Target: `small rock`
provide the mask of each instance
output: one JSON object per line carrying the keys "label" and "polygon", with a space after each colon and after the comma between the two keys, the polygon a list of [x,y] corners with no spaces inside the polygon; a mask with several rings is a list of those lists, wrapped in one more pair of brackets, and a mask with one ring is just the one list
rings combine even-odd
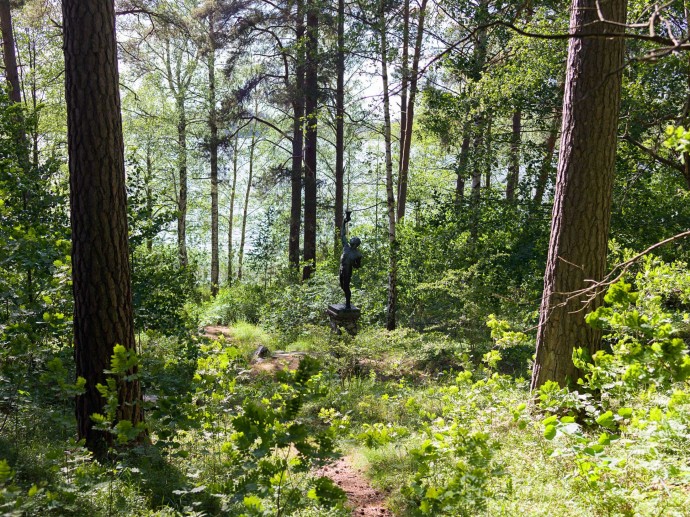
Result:
{"label": "small rock", "polygon": [[254,353],[252,358],[252,362],[255,362],[266,357],[270,354],[270,350],[265,346],[263,345],[259,345],[259,346]]}

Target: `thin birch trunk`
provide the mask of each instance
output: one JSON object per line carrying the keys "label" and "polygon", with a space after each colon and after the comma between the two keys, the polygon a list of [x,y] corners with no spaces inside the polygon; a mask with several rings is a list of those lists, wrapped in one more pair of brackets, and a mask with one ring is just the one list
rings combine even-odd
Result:
{"label": "thin birch trunk", "polygon": [[233,239],[234,206],[236,191],[238,164],[239,138],[239,131],[235,136],[233,147],[233,159],[232,157],[233,175],[231,190],[229,212],[228,216],[229,220],[228,229],[228,250],[227,273],[227,284],[228,286],[232,285],[233,275],[233,262],[234,258]]}
{"label": "thin birch trunk", "polygon": [[240,245],[238,263],[238,281],[241,281],[243,276],[243,266],[245,242],[247,217],[248,217],[248,208],[252,183],[256,141],[256,121],[254,121],[250,146],[249,169],[247,187],[245,196],[242,221]]}
{"label": "thin birch trunk", "polygon": [[386,169],[386,195],[389,226],[389,260],[386,326],[388,330],[394,330],[396,326],[397,298],[397,254],[395,200],[392,168],[391,131],[390,101],[388,80],[387,43],[385,9],[385,1],[381,0],[380,9],[380,21],[381,71],[383,86],[384,123],[385,163]]}

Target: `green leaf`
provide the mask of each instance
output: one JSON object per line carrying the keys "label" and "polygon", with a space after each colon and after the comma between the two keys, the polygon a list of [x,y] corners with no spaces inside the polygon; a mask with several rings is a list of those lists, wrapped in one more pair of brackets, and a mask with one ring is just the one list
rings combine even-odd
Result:
{"label": "green leaf", "polygon": [[245,496],[243,500],[243,504],[249,509],[259,512],[263,511],[263,505],[261,500],[258,496],[254,495]]}
{"label": "green leaf", "polygon": [[617,412],[619,416],[620,416],[624,418],[629,418],[632,416],[633,412],[632,408],[619,408]]}
{"label": "green leaf", "polygon": [[13,476],[13,472],[9,465],[7,461],[3,459],[4,460],[0,460],[0,483],[4,483],[10,480]]}
{"label": "green leaf", "polygon": [[91,420],[95,423],[97,424],[101,424],[105,423],[108,419],[103,415],[98,413],[94,413],[90,415]]}
{"label": "green leaf", "polygon": [[615,428],[615,423],[614,416],[612,411],[607,411],[599,416],[596,420],[597,423],[602,426],[608,428]]}
{"label": "green leaf", "polygon": [[542,422],[543,425],[547,426],[550,424],[552,424],[558,421],[558,418],[555,414],[544,419]]}
{"label": "green leaf", "polygon": [[547,440],[551,440],[552,439],[556,436],[557,432],[556,426],[551,424],[549,426],[548,424],[544,430],[544,436]]}
{"label": "green leaf", "polygon": [[430,499],[437,499],[440,493],[441,493],[440,490],[435,487],[431,486],[427,490],[425,494],[425,498]]}

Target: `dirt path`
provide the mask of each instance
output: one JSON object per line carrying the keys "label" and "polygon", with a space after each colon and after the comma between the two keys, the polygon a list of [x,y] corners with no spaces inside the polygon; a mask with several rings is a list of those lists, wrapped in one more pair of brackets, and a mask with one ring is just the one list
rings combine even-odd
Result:
{"label": "dirt path", "polygon": [[[352,515],[356,517],[393,517],[393,514],[385,507],[385,494],[373,488],[360,469],[352,466],[352,457],[343,457],[331,464],[324,466],[316,472],[317,475],[329,477],[334,483],[345,491],[348,499],[348,504],[352,509]],[[252,375],[271,373],[284,368],[296,369],[304,353],[300,352],[275,352],[268,358],[255,358],[252,362]],[[232,333],[229,328],[222,326],[208,326],[204,328],[204,335],[217,339],[222,335],[227,339],[232,340]]]}
{"label": "dirt path", "polygon": [[353,467],[349,457],[344,457],[331,464],[320,469],[317,474],[331,478],[347,494],[349,506],[353,509],[353,516],[358,517],[393,517],[393,514],[385,507],[385,495],[372,487],[360,469]]}

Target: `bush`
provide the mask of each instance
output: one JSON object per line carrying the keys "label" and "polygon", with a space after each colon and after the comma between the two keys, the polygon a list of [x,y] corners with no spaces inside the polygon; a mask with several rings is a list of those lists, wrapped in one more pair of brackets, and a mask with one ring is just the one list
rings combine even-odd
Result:
{"label": "bush", "polygon": [[132,286],[135,323],[137,329],[157,330],[167,335],[182,334],[190,325],[189,315],[185,309],[185,304],[194,295],[195,285],[194,264],[184,268],[179,268],[177,251],[173,246],[152,248],[151,252],[141,247],[134,251],[132,262]]}
{"label": "bush", "polygon": [[266,300],[263,288],[255,284],[247,284],[239,283],[229,287],[222,287],[216,297],[211,299],[201,307],[199,319],[201,325],[229,325],[241,321],[257,324],[260,319],[261,312]]}

